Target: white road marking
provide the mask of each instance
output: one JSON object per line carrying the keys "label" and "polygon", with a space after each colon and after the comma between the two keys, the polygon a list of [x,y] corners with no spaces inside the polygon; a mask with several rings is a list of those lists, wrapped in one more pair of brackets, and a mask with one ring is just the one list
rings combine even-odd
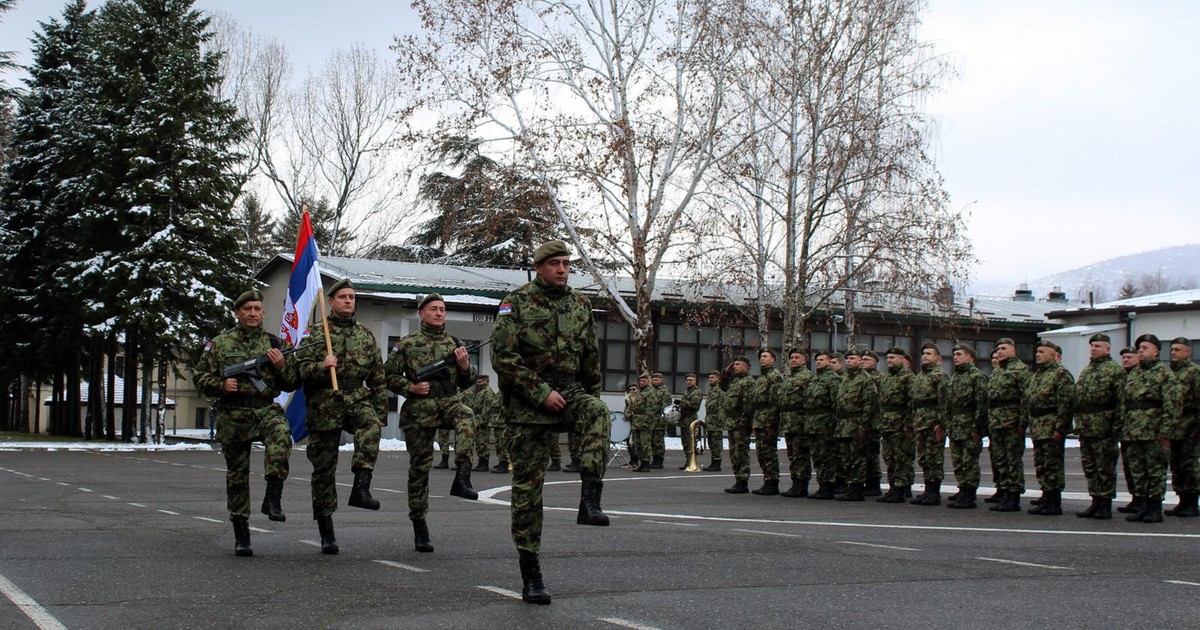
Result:
{"label": "white road marking", "polygon": [[164,514],[171,515],[178,515],[181,513],[163,509],[158,509],[157,511]]}
{"label": "white road marking", "polygon": [[252,526],[250,526],[249,529],[256,532],[263,533],[274,533],[274,530],[264,529]]}
{"label": "white road marking", "polygon": [[485,585],[478,585],[477,588],[503,596],[518,600],[522,599],[521,594],[510,590],[498,587]]}
{"label": "white road marking", "polygon": [[50,481],[52,480],[47,478],[41,477],[37,477],[38,480],[45,481]]}
{"label": "white road marking", "polygon": [[207,517],[199,516],[195,516],[192,518],[199,520],[215,523],[223,523],[223,521]]}
{"label": "white road marking", "polygon": [[134,502],[128,502],[127,504],[135,507],[144,508],[148,507],[146,505]]}
{"label": "white road marking", "polygon": [[56,481],[57,485],[64,486],[69,486],[70,484],[63,482],[57,482]]}
{"label": "white road marking", "polygon": [[91,489],[83,487],[78,488],[78,490],[82,492],[92,493],[95,492]]}
{"label": "white road marking", "polygon": [[748,533],[768,535],[784,537],[788,537],[797,538],[801,536],[795,534],[783,533],[759,530],[741,529],[735,529],[733,531]]}
{"label": "white road marking", "polygon": [[321,543],[315,540],[301,539],[300,542],[306,544],[317,547],[321,547]]}
{"label": "white road marking", "polygon": [[1177,580],[1164,580],[1165,583],[1190,586],[1195,586],[1200,587],[1200,583],[1196,582],[1185,581]]}
{"label": "white road marking", "polygon": [[700,527],[699,524],[686,523],[682,523],[666,521],[650,520],[645,520],[646,523],[659,524],[676,526],[685,527]]}
{"label": "white road marking", "polygon": [[916,552],[921,550],[919,549],[906,547],[886,545],[852,541],[834,541],[841,544],[861,546],[902,551],[909,551]]}
{"label": "white road marking", "polygon": [[388,566],[413,572],[418,573],[425,573],[430,571],[423,568],[387,560],[374,560],[374,562]]}
{"label": "white road marking", "polygon": [[399,494],[403,494],[405,491],[386,488],[372,488],[373,491],[378,492],[383,492]]}
{"label": "white road marking", "polygon": [[598,620],[618,626],[628,628],[635,630],[659,630],[655,627],[617,618],[601,618]]}
{"label": "white road marking", "polygon": [[1019,566],[1042,568],[1061,570],[1070,570],[1070,567],[1032,563],[1011,560],[983,557],[976,557],[977,560],[1009,564]]}
{"label": "white road marking", "polygon": [[102,495],[104,498],[112,500],[120,500],[119,497],[111,496],[113,495]]}
{"label": "white road marking", "polygon": [[66,630],[66,626],[60,622],[44,608],[14,584],[2,575],[0,575],[0,591],[23,613],[28,617],[42,630]]}

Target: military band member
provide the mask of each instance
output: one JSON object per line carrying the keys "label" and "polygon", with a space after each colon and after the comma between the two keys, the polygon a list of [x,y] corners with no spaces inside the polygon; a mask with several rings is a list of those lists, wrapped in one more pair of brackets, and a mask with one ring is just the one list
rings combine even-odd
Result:
{"label": "military band member", "polygon": [[1139,362],[1127,375],[1123,393],[1121,417],[1121,440],[1127,455],[1137,511],[1126,517],[1128,522],[1160,523],[1163,519],[1162,507],[1170,450],[1170,437],[1174,428],[1174,416],[1179,413],[1172,373],[1159,359],[1162,342],[1153,334],[1143,334],[1136,339]]}
{"label": "military band member", "polygon": [[710,463],[704,470],[710,472],[720,472],[724,448],[724,431],[726,427],[724,409],[727,393],[721,382],[721,374],[717,371],[711,371],[708,375],[709,387],[707,397],[705,423],[707,435],[707,444],[710,455]]}
{"label": "military band member", "polygon": [[942,360],[938,346],[931,341],[922,345],[920,371],[914,375],[912,386],[913,423],[917,461],[922,470],[925,491],[911,499],[910,504],[928,506],[941,504],[940,488],[944,475],[944,463],[946,408],[946,388],[950,380],[940,365]]}
{"label": "military band member", "polygon": [[1034,444],[1035,470],[1042,494],[1042,502],[1028,510],[1031,515],[1062,515],[1061,495],[1065,487],[1065,438],[1072,430],[1075,389],[1074,377],[1059,363],[1060,347],[1043,338],[1035,345],[1035,368],[1025,391],[1025,401],[1029,422],[1029,432]]}
{"label": "military band member", "polygon": [[885,358],[887,372],[879,381],[879,410],[877,427],[880,437],[883,458],[887,468],[889,491],[879,498],[876,502],[889,503],[903,503],[911,494],[914,472],[914,446],[912,392],[913,373],[907,366],[905,359],[907,352],[902,348],[895,346],[888,349]]}
{"label": "military band member", "polygon": [[947,386],[947,423],[946,430],[950,443],[951,458],[959,490],[946,505],[950,508],[961,509],[971,509],[976,507],[976,493],[980,480],[979,458],[982,451],[982,438],[987,435],[988,419],[987,378],[975,365],[976,356],[974,347],[959,342],[953,349],[954,371]]}
{"label": "military band member", "polygon": [[778,385],[782,382],[782,376],[776,368],[776,355],[773,349],[767,348],[759,352],[760,374],[755,381],[752,392],[753,408],[753,428],[756,446],[756,455],[763,477],[763,485],[751,493],[762,496],[773,496],[779,494],[779,480],[778,439],[779,417],[776,399]]}
{"label": "military band member", "polygon": [[1020,499],[1025,490],[1024,463],[1026,419],[1024,401],[1025,391],[1031,376],[1028,366],[1016,356],[1016,345],[1014,340],[1006,337],[998,340],[993,354],[995,367],[988,381],[989,451],[996,488],[996,495],[984,501],[996,503],[990,510],[1000,512],[1020,512]]}
{"label": "military band member", "polygon": [[653,455],[650,465],[651,469],[664,469],[665,453],[665,444],[666,422],[664,414],[664,410],[673,404],[673,395],[665,385],[664,376],[661,372],[653,372],[651,376],[651,385],[650,390],[655,394],[654,413],[656,420],[654,428],[651,433],[651,443]]}
{"label": "military band member", "polygon": [[847,491],[835,498],[840,501],[864,501],[863,491],[867,472],[866,450],[864,446],[868,433],[868,428],[875,420],[879,398],[878,389],[872,377],[864,371],[861,364],[862,352],[852,349],[845,352],[845,376],[838,389],[836,412],[837,424],[835,435],[839,445],[839,476],[847,483]]}
{"label": "military band member", "polygon": [[819,351],[815,358],[815,372],[807,387],[805,411],[805,433],[811,448],[812,465],[818,482],[818,489],[807,498],[818,500],[831,500],[835,498],[835,488],[838,471],[837,443],[834,436],[837,426],[837,397],[843,377],[831,367],[835,353],[828,351]]}
{"label": "military band member", "polygon": [[698,413],[704,400],[704,392],[699,388],[696,374],[690,373],[685,376],[686,389],[680,400],[680,417],[678,424],[684,449],[685,462],[678,470],[686,470],[693,458],[696,444],[695,433],[690,425],[698,419]]}
{"label": "military band member", "polygon": [[1177,337],[1170,342],[1171,369],[1174,373],[1180,410],[1177,422],[1170,432],[1170,468],[1172,475],[1172,488],[1179,498],[1178,506],[1165,511],[1166,515],[1181,517],[1200,517],[1198,472],[1200,449],[1200,369],[1191,359],[1192,351],[1191,341],[1185,337]]}
{"label": "military band member", "polygon": [[1089,340],[1090,363],[1083,368],[1076,382],[1075,428],[1080,442],[1080,455],[1082,467],[1092,501],[1088,508],[1075,513],[1077,517],[1103,520],[1112,519],[1112,502],[1116,493],[1116,467],[1118,456],[1118,414],[1125,373],[1111,357],[1110,337],[1102,333],[1093,335]]}
{"label": "military band member", "polygon": [[811,462],[812,454],[809,441],[805,433],[806,417],[805,409],[808,388],[813,376],[808,366],[807,352],[801,348],[792,348],[788,354],[789,374],[778,386],[778,397],[780,430],[785,437],[792,486],[780,494],[785,497],[800,498],[808,496],[808,486],[812,473]]}
{"label": "military band member", "polygon": [[[1140,510],[1140,500],[1134,492],[1129,465],[1129,457],[1127,453],[1127,444],[1120,440],[1119,449],[1123,475],[1127,489],[1132,498],[1128,504],[1118,507],[1115,511],[1123,513],[1134,513]],[[1121,366],[1127,378],[1129,373],[1138,365],[1138,349],[1133,346],[1125,346],[1120,352],[1120,360]],[[1121,420],[1119,417],[1117,434],[1119,439],[1121,432],[1119,428]]]}
{"label": "military band member", "polygon": [[630,466],[633,472],[649,472],[653,455],[652,434],[655,427],[661,425],[661,412],[654,410],[657,400],[657,394],[650,388],[650,374],[644,374],[639,377],[636,393],[630,396],[627,414],[631,424],[631,455],[633,459]]}
{"label": "military band member", "polygon": [[749,375],[750,362],[748,357],[739,354],[726,369],[726,378],[728,395],[723,410],[730,433],[730,461],[735,477],[734,485],[724,490],[728,493],[735,494],[748,493],[749,465],[749,442],[753,420],[752,388],[755,380]]}

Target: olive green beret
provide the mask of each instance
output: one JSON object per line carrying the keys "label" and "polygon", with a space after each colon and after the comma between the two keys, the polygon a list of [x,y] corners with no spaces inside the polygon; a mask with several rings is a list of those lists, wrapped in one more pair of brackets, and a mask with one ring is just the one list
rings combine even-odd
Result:
{"label": "olive green beret", "polygon": [[648,381],[651,377],[649,373],[643,373],[639,375],[638,380],[640,380],[644,379]]}
{"label": "olive green beret", "polygon": [[885,354],[890,355],[898,355],[902,356],[907,357],[908,355],[907,351],[902,348],[898,346],[892,346],[886,350]]}
{"label": "olive green beret", "polygon": [[977,356],[975,348],[972,346],[961,342],[955,344],[952,349],[954,351],[962,351],[967,353],[974,357]]}
{"label": "olive green beret", "polygon": [[1042,338],[1038,340],[1035,344],[1035,348],[1046,347],[1056,351],[1060,351],[1057,345],[1053,342],[1047,339]]}
{"label": "olive green beret", "polygon": [[263,302],[264,300],[263,294],[257,290],[250,290],[240,294],[234,302],[233,307],[235,311],[248,302],[253,301]]}
{"label": "olive green beret", "polygon": [[843,361],[845,357],[842,352],[833,352],[828,355],[831,360]]}
{"label": "olive green beret", "polygon": [[654,372],[650,375],[654,378],[665,378],[663,373],[659,372]]}
{"label": "olive green beret", "polygon": [[535,265],[539,264],[549,258],[559,256],[569,256],[570,252],[567,247],[566,243],[560,240],[553,240],[540,245],[535,251],[533,261]]}
{"label": "olive green beret", "polygon": [[774,359],[777,355],[773,348],[765,347],[760,349],[758,353],[759,356],[764,353],[770,354]]}
{"label": "olive green beret", "polygon": [[713,371],[708,372],[708,376],[715,376],[719,378],[722,374],[718,371],[715,370]]}
{"label": "olive green beret", "polygon": [[418,310],[422,310],[429,304],[432,302],[439,301],[444,303],[445,301],[440,294],[436,293],[430,293],[423,298],[419,303]]}
{"label": "olive green beret", "polygon": [[922,351],[926,349],[932,349],[940,354],[940,349],[935,342],[930,341],[925,343],[921,346]]}
{"label": "olive green beret", "polygon": [[1098,333],[1093,335],[1089,338],[1089,343],[1099,342],[1103,342],[1110,343],[1111,341],[1110,337],[1106,334],[1102,333]]}
{"label": "olive green beret", "polygon": [[1171,344],[1173,345],[1177,344],[1186,346],[1191,348],[1191,342],[1188,338],[1180,336],[1175,338],[1171,340]]}
{"label": "olive green beret", "polygon": [[1155,335],[1151,334],[1144,334],[1135,339],[1135,346],[1140,346],[1141,343],[1145,342],[1153,344],[1157,348],[1161,350],[1161,342]]}
{"label": "olive green beret", "polygon": [[747,366],[751,365],[750,359],[745,355],[738,355],[733,357],[732,362],[744,362]]}
{"label": "olive green beret", "polygon": [[814,351],[814,356],[817,358],[822,357],[820,356],[832,357],[832,353],[830,350],[826,350],[822,349],[823,350],[818,350]]}
{"label": "olive green beret", "polygon": [[995,344],[996,346],[1005,345],[1009,345],[1015,348],[1016,344],[1014,340],[1008,337],[1004,337],[997,340]]}
{"label": "olive green beret", "polygon": [[878,353],[872,350],[862,353],[863,358],[872,358],[878,361],[879,357]]}
{"label": "olive green beret", "polygon": [[806,357],[809,355],[808,349],[802,346],[796,346],[788,349],[787,353],[790,357],[791,354],[799,354]]}
{"label": "olive green beret", "polygon": [[1120,352],[1121,355],[1131,354],[1136,355],[1137,353],[1137,348],[1133,346],[1127,346],[1122,348]]}
{"label": "olive green beret", "polygon": [[689,378],[696,379],[698,378],[696,374],[694,373],[689,373],[685,375],[685,378]]}
{"label": "olive green beret", "polygon": [[326,295],[329,299],[337,294],[340,290],[348,288],[353,290],[354,288],[349,278],[344,278],[334,282],[327,290]]}

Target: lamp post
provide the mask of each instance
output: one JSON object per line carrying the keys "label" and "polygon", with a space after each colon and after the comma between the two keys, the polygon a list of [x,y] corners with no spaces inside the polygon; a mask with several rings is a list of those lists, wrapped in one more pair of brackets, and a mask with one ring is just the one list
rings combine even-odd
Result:
{"label": "lamp post", "polygon": [[837,314],[831,315],[832,327],[832,333],[830,345],[831,352],[836,352],[836,340],[838,324],[844,320],[843,315]]}

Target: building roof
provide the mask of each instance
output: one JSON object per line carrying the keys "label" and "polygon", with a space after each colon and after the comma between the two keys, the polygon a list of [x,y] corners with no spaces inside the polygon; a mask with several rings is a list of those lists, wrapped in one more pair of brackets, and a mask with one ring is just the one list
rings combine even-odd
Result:
{"label": "building roof", "polygon": [[1047,313],[1047,317],[1055,319],[1068,319],[1072,316],[1111,313],[1122,313],[1139,310],[1154,311],[1200,310],[1200,289],[1190,289],[1174,291],[1100,303],[1090,306],[1080,306],[1073,308],[1057,310]]}
{"label": "building roof", "polygon": [[[125,385],[122,377],[115,377],[114,396],[113,404],[118,407],[124,404]],[[89,400],[89,382],[81,380],[79,385],[80,393],[80,400],[81,404],[86,404]],[[151,395],[151,407],[155,407],[158,405],[159,397],[155,388],[152,388]],[[166,397],[166,408],[175,408],[176,402],[173,398]],[[47,396],[44,400],[44,404],[51,404],[53,396]],[[105,390],[105,395],[107,395],[107,383],[102,383],[102,386]],[[139,386],[139,396],[141,390]]]}

